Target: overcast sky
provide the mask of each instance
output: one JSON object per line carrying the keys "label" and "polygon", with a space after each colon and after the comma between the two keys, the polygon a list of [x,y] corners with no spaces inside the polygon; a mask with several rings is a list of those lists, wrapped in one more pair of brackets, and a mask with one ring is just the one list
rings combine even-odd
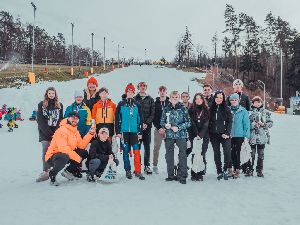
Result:
{"label": "overcast sky", "polygon": [[[107,42],[107,55],[110,57],[117,57],[117,43],[125,48],[120,50],[120,55],[126,57],[132,56],[144,59],[144,50],[146,47],[148,58],[154,59],[158,59],[162,56],[168,59],[173,59],[175,55],[175,46],[180,36],[185,30],[185,26],[188,26],[192,34],[192,39],[195,44],[200,43],[211,56],[213,51],[211,41],[212,37],[216,31],[219,33],[220,39],[225,26],[224,23],[224,15],[226,3],[232,4],[237,13],[244,12],[249,15],[254,17],[258,24],[262,25],[266,14],[271,11],[274,15],[279,16],[290,22],[292,27],[300,31],[300,0],[33,0],[37,7],[37,25],[46,29],[50,35],[55,35],[60,32],[63,33],[69,45],[71,42],[71,22],[75,23],[74,32],[74,43],[87,47],[91,47],[91,33],[95,32],[94,41],[94,49],[103,50],[103,38],[105,35]],[[15,17],[19,16],[23,22],[27,22],[31,23],[33,20],[33,10],[29,0],[0,0],[0,10],[4,10],[9,12]],[[221,40],[218,48],[221,49]]]}

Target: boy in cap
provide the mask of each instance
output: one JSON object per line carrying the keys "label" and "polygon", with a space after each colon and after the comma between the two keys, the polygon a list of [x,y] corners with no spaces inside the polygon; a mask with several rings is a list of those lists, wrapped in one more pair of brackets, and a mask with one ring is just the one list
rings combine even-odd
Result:
{"label": "boy in cap", "polygon": [[137,177],[141,180],[145,179],[141,172],[141,161],[139,140],[142,138],[142,126],[141,128],[142,115],[140,107],[137,102],[133,98],[135,93],[135,89],[134,85],[130,83],[126,86],[125,91],[126,95],[126,99],[119,102],[116,112],[116,117],[115,130],[118,137],[123,139],[123,152],[124,168],[126,172],[126,176],[128,179],[132,179],[131,167],[129,158],[129,154],[132,148],[134,156],[134,164],[135,170],[134,172],[136,177]]}
{"label": "boy in cap", "polygon": [[91,146],[89,152],[89,168],[88,166],[89,171],[87,175],[87,180],[90,182],[95,182],[95,180],[94,176],[101,177],[102,174],[107,165],[109,160],[113,160],[117,166],[119,163],[114,154],[112,150],[112,146],[109,140],[108,139],[109,135],[109,131],[108,128],[100,128],[98,133],[98,137],[97,139],[92,141]]}

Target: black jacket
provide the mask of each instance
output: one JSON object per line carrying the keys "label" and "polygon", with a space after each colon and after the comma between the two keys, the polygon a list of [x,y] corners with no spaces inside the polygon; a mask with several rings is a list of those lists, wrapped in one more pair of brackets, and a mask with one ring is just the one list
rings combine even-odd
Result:
{"label": "black jacket", "polygon": [[[242,92],[237,92],[238,95],[239,93],[240,98],[240,102],[239,104],[244,107],[247,111],[250,111],[251,103],[250,99],[247,95]],[[230,99],[229,101],[230,97],[229,95],[227,98],[227,105],[230,106],[231,106]]]}
{"label": "black jacket", "polygon": [[54,132],[58,129],[60,121],[63,119],[63,106],[60,102],[61,108],[59,109],[55,108],[54,100],[49,100],[47,109],[43,105],[43,101],[38,104],[37,119],[39,135],[39,141],[51,141],[53,136]]}
{"label": "black jacket", "polygon": [[210,111],[209,131],[210,133],[223,134],[230,136],[232,127],[232,115],[229,107],[224,108],[223,106],[216,106],[216,108],[215,109]]}
{"label": "black jacket", "polygon": [[87,99],[87,95],[85,90],[83,91],[84,93],[84,99],[83,101],[90,110],[92,111],[94,104],[97,103],[98,100],[100,100],[99,91],[95,93],[95,97],[93,98]]}
{"label": "black jacket", "polygon": [[[195,108],[192,106],[189,110],[189,114],[192,122],[192,126],[189,129],[189,138],[192,139],[193,139],[198,136],[201,138],[203,138],[207,132],[208,131],[209,119],[208,111],[205,116],[205,114],[203,109],[202,106],[199,106]],[[200,119],[197,117],[200,116]]]}
{"label": "black jacket", "polygon": [[212,94],[209,98],[205,97],[206,102],[209,108],[211,107],[214,100],[214,96]]}
{"label": "black jacket", "polygon": [[164,109],[167,105],[171,104],[169,100],[169,98],[168,96],[164,102],[160,101],[160,97],[157,97],[155,103],[155,110],[153,122],[154,127],[159,130],[161,128],[162,128],[160,124],[162,113]]}
{"label": "black jacket", "polygon": [[150,96],[148,95],[143,98],[139,95],[141,94],[137,94],[134,99],[135,99],[140,106],[141,107],[142,115],[142,123],[146,123],[150,129],[151,125],[152,127],[152,123],[154,118],[155,108],[154,99]]}
{"label": "black jacket", "polygon": [[91,146],[89,152],[89,160],[97,158],[100,159],[101,162],[107,162],[109,159],[109,155],[113,154],[112,149],[111,143],[107,140],[104,142],[103,142],[99,139],[97,139],[92,141]]}

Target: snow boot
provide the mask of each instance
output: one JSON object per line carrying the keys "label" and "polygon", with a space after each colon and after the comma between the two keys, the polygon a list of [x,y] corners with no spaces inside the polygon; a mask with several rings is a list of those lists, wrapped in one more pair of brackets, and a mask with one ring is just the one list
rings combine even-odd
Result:
{"label": "snow boot", "polygon": [[70,181],[74,180],[75,178],[72,173],[71,173],[65,169],[61,174],[61,175]]}
{"label": "snow boot", "polygon": [[217,180],[221,180],[223,177],[223,173],[219,173],[217,176]]}
{"label": "snow boot", "polygon": [[49,175],[48,171],[43,171],[36,180],[36,182],[40,182],[45,181],[49,179]]}
{"label": "snow boot", "polygon": [[126,171],[126,178],[128,179],[132,179],[132,175],[131,171]]}
{"label": "snow boot", "polygon": [[153,168],[153,171],[154,174],[159,174],[158,169],[158,167],[157,166],[153,166],[152,170]]}
{"label": "snow boot", "polygon": [[56,176],[51,173],[51,170],[49,173],[50,181],[50,185],[53,186],[59,186],[59,184],[56,180]]}
{"label": "snow boot", "polygon": [[151,168],[149,166],[145,166],[144,168],[144,172],[148,175],[151,175],[152,173]]}
{"label": "snow boot", "polygon": [[90,174],[87,174],[87,181],[90,182],[95,182],[94,175]]}
{"label": "snow boot", "polygon": [[135,176],[139,178],[141,180],[145,180],[145,177],[141,174],[143,173],[135,173]]}
{"label": "snow boot", "polygon": [[264,178],[264,174],[263,174],[262,170],[258,170],[257,173],[257,177],[261,177]]}

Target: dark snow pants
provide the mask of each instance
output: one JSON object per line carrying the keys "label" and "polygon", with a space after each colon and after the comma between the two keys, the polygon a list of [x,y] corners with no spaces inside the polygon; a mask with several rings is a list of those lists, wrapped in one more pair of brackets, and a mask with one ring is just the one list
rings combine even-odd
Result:
{"label": "dark snow pants", "polygon": [[251,155],[252,159],[251,168],[252,171],[254,166],[255,160],[256,151],[258,153],[258,157],[257,162],[256,171],[262,171],[263,169],[264,152],[265,146],[266,145],[262,144],[260,145],[251,145]]}

